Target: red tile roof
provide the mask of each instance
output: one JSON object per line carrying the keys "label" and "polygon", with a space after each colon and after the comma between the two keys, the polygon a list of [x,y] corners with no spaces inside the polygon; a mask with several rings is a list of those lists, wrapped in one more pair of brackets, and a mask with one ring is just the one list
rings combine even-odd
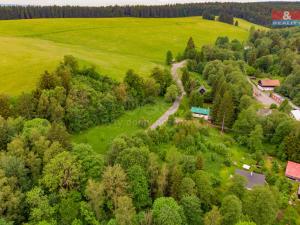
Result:
{"label": "red tile roof", "polygon": [[276,87],[280,86],[280,82],[279,80],[275,80],[265,79],[263,80],[259,80],[259,85],[263,87]]}
{"label": "red tile roof", "polygon": [[291,162],[293,161],[288,161],[286,169],[285,175],[290,178],[300,180],[300,165],[299,163]]}

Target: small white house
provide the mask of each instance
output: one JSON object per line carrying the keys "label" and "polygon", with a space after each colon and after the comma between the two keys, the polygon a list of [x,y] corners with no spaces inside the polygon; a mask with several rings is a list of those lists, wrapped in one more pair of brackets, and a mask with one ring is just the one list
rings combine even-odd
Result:
{"label": "small white house", "polygon": [[295,120],[300,121],[300,110],[296,109],[298,110],[293,110],[291,111],[291,115]]}
{"label": "small white house", "polygon": [[248,170],[250,169],[250,166],[246,164],[243,164],[243,169]]}

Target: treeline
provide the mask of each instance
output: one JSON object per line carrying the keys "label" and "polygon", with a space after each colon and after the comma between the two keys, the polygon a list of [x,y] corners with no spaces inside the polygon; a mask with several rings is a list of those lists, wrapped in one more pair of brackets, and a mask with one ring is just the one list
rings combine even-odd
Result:
{"label": "treeline", "polygon": [[257,3],[204,3],[182,4],[155,6],[119,6],[97,7],[61,6],[63,7],[57,6],[0,6],[0,19],[21,19],[44,18],[88,18],[111,17],[160,17],[164,18],[169,17],[179,17],[208,15],[219,15],[224,14],[231,15],[235,17],[242,18],[254,23],[270,26],[271,20],[271,11],[275,8],[289,10],[293,10],[300,9],[300,4],[296,2],[267,2],[261,3],[255,2]]}
{"label": "treeline", "polygon": [[27,119],[42,118],[54,123],[65,125],[69,132],[78,132],[93,126],[112,122],[127,110],[131,110],[137,107],[150,103],[154,103],[157,97],[165,95],[166,101],[172,101],[177,97],[178,93],[177,87],[173,83],[171,75],[169,71],[158,68],[154,68],[150,78],[145,79],[141,77],[132,70],[127,72],[123,82],[119,83],[105,76],[100,75],[93,67],[80,68],[75,58],[71,56],[65,56],[64,59],[56,69],[56,70],[50,73],[46,71],[42,74],[37,84],[37,88],[30,93],[23,93],[16,98],[0,94],[0,115],[4,118],[15,117],[21,117]]}

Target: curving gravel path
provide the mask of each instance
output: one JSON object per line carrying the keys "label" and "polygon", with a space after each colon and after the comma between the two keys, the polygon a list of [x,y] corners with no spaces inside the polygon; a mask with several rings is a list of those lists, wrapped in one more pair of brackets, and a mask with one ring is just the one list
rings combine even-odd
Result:
{"label": "curving gravel path", "polygon": [[177,97],[172,106],[155,122],[150,126],[150,129],[155,129],[160,126],[164,124],[168,119],[170,115],[172,115],[177,112],[178,109],[183,98],[186,94],[180,78],[179,77],[179,73],[178,75],[177,70],[185,66],[186,61],[181,61],[183,62],[176,63],[172,65],[171,72],[173,79],[176,83],[180,90],[181,95]]}

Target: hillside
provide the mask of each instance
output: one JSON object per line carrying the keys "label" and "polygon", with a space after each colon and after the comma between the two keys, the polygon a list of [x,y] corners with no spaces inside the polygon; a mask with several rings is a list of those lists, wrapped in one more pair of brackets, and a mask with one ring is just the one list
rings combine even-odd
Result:
{"label": "hillside", "polygon": [[193,36],[198,46],[214,42],[217,36],[225,35],[233,39],[245,40],[248,35],[247,29],[252,24],[239,19],[240,28],[226,24],[213,21],[202,20],[198,16],[189,18],[155,19],[127,18],[83,19],[47,19],[25,20],[0,21],[0,53],[3,57],[0,61],[0,75],[1,83],[0,92],[14,95],[31,90],[35,85],[38,78],[45,69],[52,70],[65,54],[73,54],[82,64],[91,63],[102,73],[117,79],[121,79],[130,67],[146,77],[154,66],[163,65],[166,51],[171,49],[175,54],[183,49],[188,37]]}

